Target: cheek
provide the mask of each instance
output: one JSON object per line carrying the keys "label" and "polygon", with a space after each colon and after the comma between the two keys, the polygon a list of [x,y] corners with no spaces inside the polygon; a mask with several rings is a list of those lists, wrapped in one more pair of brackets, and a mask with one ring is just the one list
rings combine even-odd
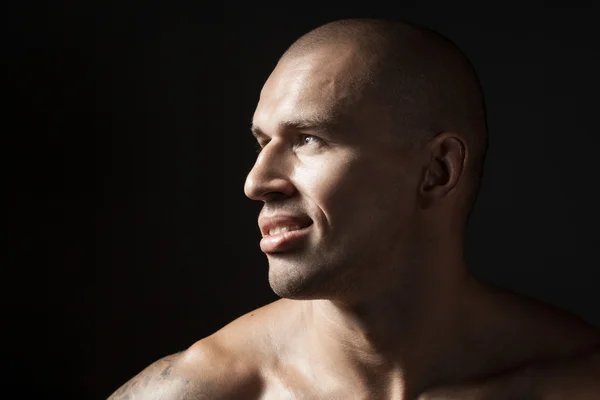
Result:
{"label": "cheek", "polygon": [[394,176],[375,162],[368,162],[347,157],[334,162],[330,160],[314,160],[310,163],[299,165],[295,168],[293,176],[294,182],[304,198],[319,208],[328,218],[343,213],[347,215],[356,214],[356,209],[365,210],[372,209],[391,201],[396,201],[400,194],[397,190],[402,186],[399,181],[403,177]]}
{"label": "cheek", "polygon": [[365,181],[363,174],[350,157],[317,157],[300,164],[295,167],[293,175],[293,181],[303,195],[319,206],[324,206],[332,200],[344,196],[349,189]]}

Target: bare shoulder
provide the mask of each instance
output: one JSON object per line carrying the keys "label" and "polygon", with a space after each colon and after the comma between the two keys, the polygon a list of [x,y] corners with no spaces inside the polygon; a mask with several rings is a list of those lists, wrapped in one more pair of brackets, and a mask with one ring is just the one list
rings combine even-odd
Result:
{"label": "bare shoulder", "polygon": [[235,344],[230,345],[225,341],[219,340],[218,336],[214,335],[194,343],[183,356],[186,370],[188,374],[194,376],[196,380],[202,387],[197,393],[201,394],[200,399],[257,399],[260,395],[262,388],[262,384],[256,362],[248,356],[248,353],[236,348]]}
{"label": "bare shoulder", "polygon": [[250,400],[259,398],[262,391],[262,383],[260,367],[269,356],[270,342],[269,324],[282,310],[282,304],[277,301],[241,316],[213,334],[195,343],[185,351],[167,356],[153,363],[127,382],[110,396],[108,400],[134,400],[138,399],[151,400],[200,400],[239,399]]}
{"label": "bare shoulder", "polygon": [[245,368],[243,363],[221,348],[209,338],[196,343],[185,351],[167,356],[154,362],[128,381],[111,395],[108,400],[134,400],[138,399],[151,400],[174,400],[235,399],[239,398],[250,399],[258,397],[260,390],[259,381],[253,377],[251,368]]}
{"label": "bare shoulder", "polygon": [[195,393],[195,384],[190,377],[182,373],[181,368],[182,353],[176,353],[162,358],[154,362],[124,384],[109,397],[109,400],[150,399],[158,398],[173,399],[179,398],[183,399],[192,397]]}

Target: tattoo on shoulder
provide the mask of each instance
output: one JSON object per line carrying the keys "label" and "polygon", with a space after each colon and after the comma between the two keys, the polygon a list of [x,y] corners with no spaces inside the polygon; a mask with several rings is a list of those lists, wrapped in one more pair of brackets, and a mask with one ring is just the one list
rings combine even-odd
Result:
{"label": "tattoo on shoulder", "polygon": [[190,393],[191,380],[173,373],[173,367],[181,353],[176,353],[165,357],[155,362],[127,382],[111,395],[107,400],[125,400],[148,399],[149,392],[163,391],[163,388],[170,388],[165,390],[173,390],[173,383],[175,385],[178,398],[185,399]]}

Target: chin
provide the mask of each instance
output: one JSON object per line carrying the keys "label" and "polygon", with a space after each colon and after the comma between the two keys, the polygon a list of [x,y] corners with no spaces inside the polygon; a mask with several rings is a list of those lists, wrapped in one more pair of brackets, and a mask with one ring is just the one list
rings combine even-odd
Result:
{"label": "chin", "polygon": [[300,285],[282,285],[278,284],[270,283],[270,287],[277,296],[281,298],[293,300],[324,300],[334,297],[330,292],[319,290],[321,291],[311,290]]}
{"label": "chin", "polygon": [[346,291],[347,286],[340,283],[336,277],[335,269],[330,266],[317,267],[313,264],[309,266],[304,263],[282,263],[278,261],[270,262],[269,269],[269,285],[276,295],[282,298],[297,300],[309,300],[326,299],[338,297],[342,293]]}

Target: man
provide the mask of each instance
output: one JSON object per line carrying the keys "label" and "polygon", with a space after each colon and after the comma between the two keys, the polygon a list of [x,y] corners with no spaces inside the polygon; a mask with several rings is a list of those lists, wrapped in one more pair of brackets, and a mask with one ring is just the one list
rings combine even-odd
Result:
{"label": "man", "polygon": [[478,189],[487,144],[484,99],[475,72],[460,51],[446,39],[428,30],[392,21],[353,19],[331,22],[304,35],[287,50],[264,85],[253,119],[252,131],[261,149],[244,187],[248,197],[264,204],[258,220],[263,237],[260,245],[268,260],[270,286],[282,299],[239,318],[183,352],[157,361],[113,394],[110,399],[585,399],[600,398],[597,384],[599,331],[578,318],[531,299],[491,287],[471,277],[465,264],[463,250],[467,220]]}

